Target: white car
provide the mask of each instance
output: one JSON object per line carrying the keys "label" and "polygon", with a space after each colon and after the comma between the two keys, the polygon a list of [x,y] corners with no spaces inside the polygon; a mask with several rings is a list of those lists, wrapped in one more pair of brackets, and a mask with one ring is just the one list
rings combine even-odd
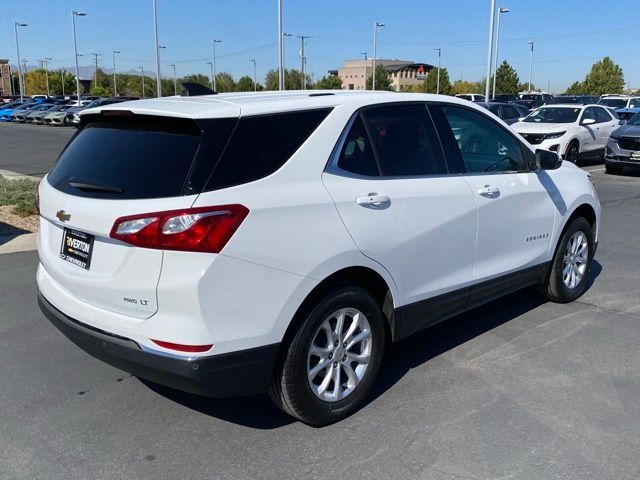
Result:
{"label": "white car", "polygon": [[533,147],[556,152],[571,163],[578,163],[581,156],[603,154],[610,135],[620,125],[620,121],[608,108],[595,105],[584,105],[569,104],[565,105],[552,105],[540,107],[531,113],[520,122],[513,124],[512,128],[528,141]]}
{"label": "white car", "polygon": [[456,97],[459,98],[470,101],[475,102],[485,102],[485,96],[481,94],[457,94]]}
{"label": "white car", "polygon": [[40,308],[55,326],[89,354],[142,378],[206,396],[235,396],[267,391],[281,408],[302,421],[321,426],[352,413],[369,393],[378,373],[387,346],[445,319],[526,286],[537,285],[547,298],[560,302],[573,301],[584,292],[598,237],[601,207],[588,174],[550,152],[532,149],[500,120],[480,106],[447,96],[374,92],[299,91],[176,97],[122,103],[82,111],[80,128],[39,187],[38,283]]}
{"label": "white car", "polygon": [[596,104],[601,105],[615,109],[624,108],[640,108],[640,97],[633,97],[626,95],[607,95],[602,97]]}

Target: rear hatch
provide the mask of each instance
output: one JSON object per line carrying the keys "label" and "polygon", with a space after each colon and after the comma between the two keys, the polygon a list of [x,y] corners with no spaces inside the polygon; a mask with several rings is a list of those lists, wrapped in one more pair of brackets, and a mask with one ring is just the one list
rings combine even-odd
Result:
{"label": "rear hatch", "polygon": [[156,288],[162,267],[163,253],[162,249],[138,248],[109,236],[117,218],[151,212],[184,209],[192,205],[206,179],[207,163],[203,157],[203,132],[194,120],[124,114],[118,116],[90,115],[83,119],[83,126],[63,152],[51,171],[41,183],[39,190],[41,219],[39,246],[40,261],[49,276],[77,300],[115,312],[139,318],[148,318],[157,311]]}

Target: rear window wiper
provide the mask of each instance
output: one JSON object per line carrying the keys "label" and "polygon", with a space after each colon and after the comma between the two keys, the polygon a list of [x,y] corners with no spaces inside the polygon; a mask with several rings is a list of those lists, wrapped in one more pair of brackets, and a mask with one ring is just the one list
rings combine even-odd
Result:
{"label": "rear window wiper", "polygon": [[121,188],[105,185],[101,185],[80,180],[73,178],[68,180],[68,184],[73,187],[80,190],[99,192],[110,193],[122,193],[125,191]]}

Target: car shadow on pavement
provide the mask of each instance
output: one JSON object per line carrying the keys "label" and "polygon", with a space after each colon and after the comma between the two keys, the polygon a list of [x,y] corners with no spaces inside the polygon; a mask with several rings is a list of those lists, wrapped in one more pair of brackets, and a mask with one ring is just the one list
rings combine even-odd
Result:
{"label": "car shadow on pavement", "polygon": [[23,234],[30,233],[29,231],[16,227],[0,221],[0,246],[6,243]]}
{"label": "car shadow on pavement", "polygon": [[[410,370],[456,347],[548,302],[532,289],[526,289],[512,294],[435,325],[396,344],[386,356],[377,382],[363,406],[367,405],[390,389]],[[140,379],[143,384],[156,393],[179,404],[209,416],[247,427],[264,430],[274,429],[293,423],[295,420],[284,413],[274,405],[266,394],[247,397],[224,399],[210,398],[187,393]],[[589,289],[602,270],[601,264],[594,260],[587,287]]]}

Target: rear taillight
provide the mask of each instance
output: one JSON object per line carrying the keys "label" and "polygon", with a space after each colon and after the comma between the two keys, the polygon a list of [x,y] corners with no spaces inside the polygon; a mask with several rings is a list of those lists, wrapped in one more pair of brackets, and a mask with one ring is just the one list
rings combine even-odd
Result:
{"label": "rear taillight", "polygon": [[151,213],[122,217],[116,220],[111,230],[110,237],[139,247],[159,249],[215,253],[219,253],[235,232],[249,213],[246,207],[237,204],[212,207],[204,207]]}

